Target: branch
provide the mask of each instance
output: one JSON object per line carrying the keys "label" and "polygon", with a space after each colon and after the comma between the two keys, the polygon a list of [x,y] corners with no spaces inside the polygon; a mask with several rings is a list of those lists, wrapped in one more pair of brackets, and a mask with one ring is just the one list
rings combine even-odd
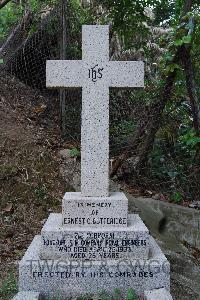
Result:
{"label": "branch", "polygon": [[190,0],[186,0],[184,4],[183,11],[183,16],[184,16],[191,10],[193,2],[192,4],[192,2],[194,1]]}
{"label": "branch", "polygon": [[1,0],[0,3],[0,8],[1,10],[4,6],[8,5],[6,4],[12,0]]}

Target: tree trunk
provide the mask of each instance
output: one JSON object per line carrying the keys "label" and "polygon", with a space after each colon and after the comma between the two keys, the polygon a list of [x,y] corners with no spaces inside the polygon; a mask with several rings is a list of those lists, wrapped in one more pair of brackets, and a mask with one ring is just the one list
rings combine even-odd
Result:
{"label": "tree trunk", "polygon": [[190,11],[193,3],[192,4],[193,0],[185,0],[184,6],[183,9],[183,17]]}
{"label": "tree trunk", "polygon": [[[195,77],[193,65],[191,55],[191,44],[189,45],[184,45],[184,54],[182,58],[182,60],[185,72],[186,78],[186,82],[187,90],[190,100],[193,117],[193,125],[195,130],[198,137],[200,137],[200,101],[198,97],[196,85],[195,81]],[[200,161],[200,146],[199,146],[196,153],[196,161]],[[193,22],[192,18],[191,20],[191,24]],[[191,31],[190,34],[192,33]]]}
{"label": "tree trunk", "polygon": [[190,51],[190,47],[188,48],[185,46],[183,58],[183,63],[185,71],[187,89],[190,100],[193,115],[193,119],[194,127],[198,135],[199,137],[200,135],[200,102],[198,98],[196,86],[194,73],[191,56]]}

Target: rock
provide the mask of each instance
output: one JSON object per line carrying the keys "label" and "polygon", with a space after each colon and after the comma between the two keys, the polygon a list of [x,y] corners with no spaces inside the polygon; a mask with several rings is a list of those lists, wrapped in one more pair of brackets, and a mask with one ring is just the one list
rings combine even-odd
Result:
{"label": "rock", "polygon": [[60,150],[58,153],[58,154],[62,159],[67,160],[65,159],[70,159],[71,158],[70,153],[70,149],[62,149],[64,150]]}
{"label": "rock", "polygon": [[144,295],[144,299],[147,300],[173,300],[170,294],[165,288],[160,288],[162,289],[156,289],[148,291],[145,291]]}
{"label": "rock", "polygon": [[43,226],[47,220],[48,219],[44,219],[41,221],[40,222]]}
{"label": "rock", "polygon": [[196,201],[198,202],[194,202],[188,205],[188,207],[198,209],[199,211],[200,207],[200,201]]}
{"label": "rock", "polygon": [[153,199],[158,200],[160,199],[160,194],[156,194],[152,196]]}

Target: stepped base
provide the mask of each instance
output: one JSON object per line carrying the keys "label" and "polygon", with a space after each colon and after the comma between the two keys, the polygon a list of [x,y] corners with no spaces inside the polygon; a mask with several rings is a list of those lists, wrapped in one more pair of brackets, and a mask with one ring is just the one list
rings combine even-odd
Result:
{"label": "stepped base", "polygon": [[124,295],[131,286],[139,295],[143,294],[145,290],[149,290],[163,287],[169,290],[170,286],[170,268],[169,263],[152,237],[150,240],[150,258],[146,260],[139,259],[135,260],[128,259],[118,260],[96,261],[79,261],[63,259],[57,260],[41,260],[39,257],[39,245],[41,241],[41,236],[36,236],[24,256],[19,265],[19,287],[20,291],[35,291],[40,292],[44,299],[48,299],[51,297],[61,297],[58,299],[64,299],[67,297],[72,297],[88,293],[99,294],[102,290],[111,293],[118,287]]}
{"label": "stepped base", "polygon": [[41,241],[41,253],[40,258],[45,259],[58,259],[60,258],[78,260],[104,260],[109,259],[138,258],[147,259],[149,255],[149,231],[140,218],[139,215],[128,215],[128,227],[102,228],[92,228],[88,227],[75,229],[73,227],[67,228],[62,226],[62,214],[51,214],[44,226],[41,233],[42,238]]}
{"label": "stepped base", "polygon": [[28,291],[30,292],[22,291],[24,292],[18,292],[18,294],[11,300],[41,300],[41,298],[38,292],[32,292]]}

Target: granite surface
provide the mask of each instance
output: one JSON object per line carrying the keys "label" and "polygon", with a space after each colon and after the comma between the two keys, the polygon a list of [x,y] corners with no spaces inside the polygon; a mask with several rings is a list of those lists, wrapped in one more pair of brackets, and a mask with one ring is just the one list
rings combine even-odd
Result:
{"label": "granite surface", "polygon": [[162,289],[156,289],[148,291],[145,291],[144,294],[144,300],[173,300],[172,296],[170,295],[169,291],[168,291],[164,288],[160,288]]}
{"label": "granite surface", "polygon": [[120,192],[116,192],[110,193],[109,197],[84,197],[81,193],[75,192],[69,192],[64,195],[62,206],[63,226],[76,228],[83,227],[91,227],[89,228],[98,227],[123,227],[121,226],[127,227],[128,201],[124,193]]}
{"label": "granite surface", "polygon": [[40,257],[44,259],[54,259],[63,258],[89,260],[104,260],[111,259],[134,258],[143,258],[147,259],[149,255],[149,231],[138,215],[128,215],[128,227],[122,227],[90,228],[86,229],[84,228],[64,227],[62,225],[62,214],[51,214],[44,226],[41,233],[42,238],[41,241],[41,253]]}
{"label": "granite surface", "polygon": [[149,290],[164,287],[168,290],[170,289],[170,268],[169,263],[154,240],[150,238],[150,258],[147,260],[138,259],[132,260],[128,259],[100,261],[80,261],[63,259],[55,260],[41,260],[39,255],[41,236],[36,236],[24,256],[19,265],[19,285],[20,291],[25,290],[38,291],[47,299],[54,296],[64,299],[64,297],[71,297],[91,293],[95,294],[104,291],[112,293],[118,287],[124,295],[130,287],[134,288],[138,294],[142,294],[145,290]]}
{"label": "granite surface", "polygon": [[114,87],[122,88],[144,87],[144,63],[136,61],[109,61],[109,25],[84,25],[82,28],[82,60],[73,61],[63,60],[57,60],[47,61],[46,69],[47,87],[70,87],[74,88],[78,87],[82,87],[82,115],[81,138],[81,191],[84,196],[93,197],[106,197],[109,193],[109,88]]}

